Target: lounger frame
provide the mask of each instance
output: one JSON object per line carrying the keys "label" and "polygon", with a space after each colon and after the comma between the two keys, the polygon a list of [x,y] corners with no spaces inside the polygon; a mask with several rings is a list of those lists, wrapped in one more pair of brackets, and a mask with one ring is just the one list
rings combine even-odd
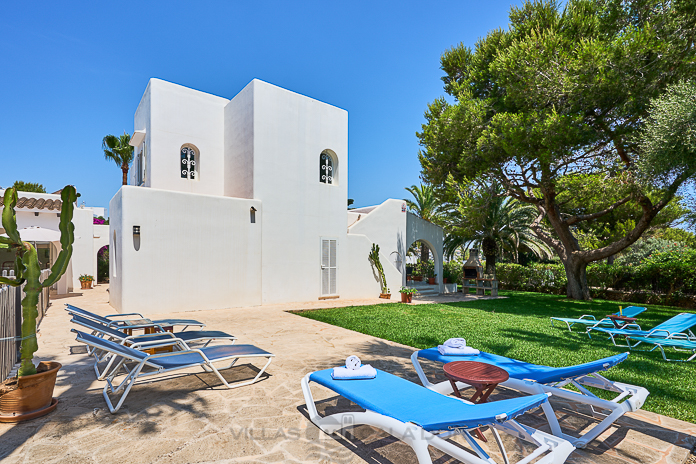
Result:
{"label": "lounger frame", "polygon": [[[646,388],[609,380],[596,372],[563,380],[559,382],[544,384],[529,380],[523,380],[512,378],[498,385],[530,394],[549,393],[560,398],[590,405],[595,414],[602,414],[597,409],[610,411],[603,420],[580,437],[574,437],[563,433],[559,422],[549,402],[544,403],[542,407],[553,434],[570,442],[577,448],[583,448],[607,429],[610,425],[627,412],[632,412],[641,408],[649,394]],[[413,365],[423,386],[437,392],[448,395],[453,393],[451,383],[447,380],[434,384],[428,380],[419,361],[418,350],[412,354],[411,359]],[[599,398],[585,387],[591,387],[619,393],[613,400]],[[567,385],[572,385],[581,392],[576,392],[563,388]],[[458,388],[465,388],[470,386],[462,382],[457,382]]]}
{"label": "lounger frame", "polygon": [[[325,433],[333,434],[348,426],[367,425],[380,429],[408,444],[415,453],[419,464],[433,464],[427,446],[431,446],[467,464],[495,464],[494,460],[489,456],[470,434],[468,429],[458,428],[437,433],[432,433],[411,422],[406,423],[373,411],[338,413],[323,417],[319,415],[310,387],[311,373],[303,377],[301,384],[310,420]],[[563,464],[574,448],[568,441],[523,425],[511,419],[501,423],[489,424],[502,453],[505,464],[510,463],[497,431],[498,429],[536,445],[535,451],[515,464],[527,464],[540,457],[536,464]],[[445,439],[460,433],[476,454],[476,456]],[[471,404],[463,399],[458,400]],[[544,453],[548,454],[540,458]]]}
{"label": "lounger frame", "polygon": [[[696,337],[682,333],[672,334],[664,338],[635,337],[628,337],[637,341],[654,345],[654,347],[647,351],[651,352],[658,348],[659,348],[665,361],[672,362],[687,362],[696,359]],[[667,357],[664,348],[666,346],[670,347],[679,352],[690,352],[693,354],[686,359],[671,359]],[[671,340],[684,343],[672,344],[668,342]],[[635,343],[634,347],[639,343]]]}
{"label": "lounger frame", "polygon": [[[187,348],[186,344],[181,344],[181,340],[175,339],[171,342],[172,346],[178,345],[179,351],[149,355],[143,358],[132,357],[123,352],[114,352],[110,350],[108,345],[90,341],[81,337],[79,331],[72,330],[77,333],[77,341],[84,343],[98,350],[110,352],[113,357],[120,359],[116,365],[105,378],[106,384],[103,390],[103,396],[111,413],[117,412],[123,404],[131,389],[137,381],[172,372],[195,367],[200,367],[206,372],[213,372],[227,388],[232,389],[255,383],[265,371],[272,361],[274,355],[270,353],[263,355],[258,354],[244,355],[236,355],[218,358],[212,360],[208,358],[202,350]],[[252,380],[232,384],[228,383],[219,371],[233,367],[239,359],[249,358],[264,357],[268,358],[266,363]],[[156,363],[158,358],[178,356],[197,353],[201,358],[200,362],[170,368],[166,368]],[[126,376],[119,384],[114,381],[121,369],[125,370]],[[122,392],[115,406],[109,397],[109,390],[113,395]],[[230,363],[222,368],[216,368],[212,363],[224,362]],[[148,346],[148,342],[138,344],[142,347]],[[145,368],[151,368],[151,371],[144,371]],[[159,346],[163,346],[162,342],[157,342]]]}

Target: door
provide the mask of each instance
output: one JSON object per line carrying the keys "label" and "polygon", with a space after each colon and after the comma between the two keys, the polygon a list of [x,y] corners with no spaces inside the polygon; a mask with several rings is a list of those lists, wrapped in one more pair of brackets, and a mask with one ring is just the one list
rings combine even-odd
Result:
{"label": "door", "polygon": [[337,240],[333,239],[321,239],[321,296],[337,295]]}

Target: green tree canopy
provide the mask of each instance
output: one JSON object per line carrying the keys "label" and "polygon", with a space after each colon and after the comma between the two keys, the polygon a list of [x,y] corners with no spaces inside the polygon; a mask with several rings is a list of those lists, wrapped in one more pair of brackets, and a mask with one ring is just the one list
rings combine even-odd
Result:
{"label": "green tree canopy", "polygon": [[[587,263],[612,256],[634,242],[647,230],[658,213],[670,203],[681,186],[695,174],[692,164],[684,163],[684,153],[695,153],[688,145],[680,151],[675,148],[668,164],[658,162],[661,144],[672,141],[654,138],[654,157],[641,142],[641,131],[660,124],[660,117],[648,118],[650,103],[664,93],[669,86],[694,75],[696,24],[693,2],[684,0],[569,0],[564,6],[552,1],[527,1],[520,7],[511,9],[509,30],[496,29],[477,42],[474,50],[461,44],[445,52],[441,59],[446,92],[454,98],[453,104],[441,97],[429,105],[420,138],[422,175],[426,182],[442,186],[450,173],[457,181],[474,179],[483,175],[497,180],[514,199],[533,205],[538,213],[532,227],[537,235],[554,249],[566,267],[569,297],[589,300],[586,272]],[[597,221],[629,202],[639,213],[634,227],[612,242],[591,250],[580,247],[576,234],[582,223]],[[606,180],[599,188],[622,193],[612,204],[595,203],[596,209],[579,212],[567,207],[562,198],[572,196],[577,203],[593,204],[578,196],[587,191],[575,192],[565,180],[570,176],[584,175]],[[688,108],[675,115],[685,122],[678,126],[691,131]]]}
{"label": "green tree canopy", "polygon": [[34,183],[21,181],[17,180],[19,181],[15,181],[12,187],[16,190],[14,191],[23,192],[46,193],[46,190],[43,185],[39,183]]}

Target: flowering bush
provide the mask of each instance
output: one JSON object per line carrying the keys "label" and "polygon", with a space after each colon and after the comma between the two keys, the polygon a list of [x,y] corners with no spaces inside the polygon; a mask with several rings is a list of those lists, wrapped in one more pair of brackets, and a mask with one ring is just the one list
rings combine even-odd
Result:
{"label": "flowering bush", "polygon": [[562,264],[540,264],[536,263],[528,266],[523,266],[518,264],[506,263],[496,263],[496,277],[500,284],[501,289],[512,290],[533,291],[556,294],[562,294],[566,292],[567,280],[564,268]]}

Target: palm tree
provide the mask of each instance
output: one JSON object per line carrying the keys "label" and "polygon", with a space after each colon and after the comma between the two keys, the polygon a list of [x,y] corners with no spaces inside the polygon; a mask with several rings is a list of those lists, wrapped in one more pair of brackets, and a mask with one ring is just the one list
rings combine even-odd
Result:
{"label": "palm tree", "polygon": [[108,135],[103,138],[102,147],[104,151],[105,159],[114,161],[121,169],[123,174],[122,182],[124,186],[128,184],[128,178],[129,164],[134,160],[134,147],[129,145],[130,139],[130,135],[124,132],[124,134],[119,137],[112,135]]}
{"label": "palm tree", "polygon": [[[441,218],[443,211],[441,204],[436,198],[432,185],[425,185],[421,184],[420,186],[413,185],[410,187],[405,188],[408,192],[412,194],[415,201],[407,199],[403,199],[412,213],[429,222],[436,222]],[[427,246],[421,242],[421,256],[420,260],[423,264],[429,260],[429,251]]]}
{"label": "palm tree", "polygon": [[444,246],[446,255],[451,256],[457,248],[473,246],[482,249],[486,262],[486,274],[495,274],[495,264],[498,256],[507,253],[518,263],[520,247],[524,247],[539,257],[549,258],[553,255],[551,249],[535,235],[530,227],[538,213],[533,205],[524,204],[513,198],[505,195],[505,190],[498,184],[494,182],[488,185],[481,183],[478,193],[473,200],[471,196],[459,195],[460,202],[456,209],[447,216],[452,232],[446,236]]}

